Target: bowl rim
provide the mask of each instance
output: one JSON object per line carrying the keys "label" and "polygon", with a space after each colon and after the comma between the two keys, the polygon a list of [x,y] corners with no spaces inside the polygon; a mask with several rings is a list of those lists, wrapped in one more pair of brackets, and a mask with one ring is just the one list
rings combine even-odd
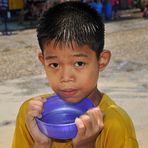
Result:
{"label": "bowl rim", "polygon": [[75,122],[68,123],[64,124],[53,124],[44,122],[41,120],[39,120],[41,119],[37,117],[36,119],[38,123],[39,122],[42,124],[49,126],[54,126],[58,127],[71,126],[76,125]]}

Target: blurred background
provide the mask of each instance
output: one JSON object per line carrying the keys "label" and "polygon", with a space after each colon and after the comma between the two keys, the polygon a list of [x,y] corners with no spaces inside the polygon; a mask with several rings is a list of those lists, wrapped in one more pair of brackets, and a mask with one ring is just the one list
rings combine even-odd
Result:
{"label": "blurred background", "polygon": [[[17,24],[22,24],[26,22],[24,21],[28,21],[32,24],[30,25],[36,25],[33,23],[38,20],[43,13],[45,11],[50,7],[59,3],[66,1],[67,0],[0,0],[0,22],[3,22],[5,26],[4,27],[6,33],[7,29],[7,22],[16,21],[19,23]],[[106,20],[113,20],[118,19],[121,15],[125,15],[122,13],[127,13],[128,10],[131,11],[139,11],[143,12],[143,17],[148,17],[148,0],[78,0],[82,2],[88,3],[97,10],[100,15]],[[122,10],[127,10],[123,12]],[[119,12],[120,10],[120,14]]]}
{"label": "blurred background", "polygon": [[[88,3],[97,10],[97,11],[102,17],[105,23],[105,49],[109,49],[112,53],[112,57],[109,66],[100,74],[100,78],[98,82],[98,86],[101,91],[106,93],[110,96],[122,107],[126,110],[131,117],[135,125],[136,133],[140,148],[148,148],[148,143],[147,139],[148,135],[148,18],[148,0],[107,0],[97,1],[83,0],[84,3]],[[36,36],[36,27],[39,19],[43,12],[54,5],[64,2],[64,0],[0,0],[0,148],[10,148],[11,146],[13,134],[15,126],[15,121],[19,108],[24,101],[31,97],[51,92],[52,91],[46,79],[42,65],[38,62],[38,52],[40,52]]]}

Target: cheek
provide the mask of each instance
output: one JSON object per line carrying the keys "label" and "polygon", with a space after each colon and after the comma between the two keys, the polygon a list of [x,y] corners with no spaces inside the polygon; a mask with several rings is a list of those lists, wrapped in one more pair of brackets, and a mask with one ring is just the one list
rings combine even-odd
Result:
{"label": "cheek", "polygon": [[57,80],[55,77],[50,77],[52,76],[47,75],[48,83],[50,87],[54,90],[56,87],[57,89],[57,83],[58,85]]}
{"label": "cheek", "polygon": [[85,73],[81,76],[81,80],[78,81],[84,85],[96,85],[97,84],[98,76],[99,78],[99,73],[95,70],[90,72]]}
{"label": "cheek", "polygon": [[46,76],[48,80],[48,81],[50,84],[51,86],[52,84],[53,83],[56,81],[56,77],[55,74],[50,71],[49,71],[48,67],[45,67]]}

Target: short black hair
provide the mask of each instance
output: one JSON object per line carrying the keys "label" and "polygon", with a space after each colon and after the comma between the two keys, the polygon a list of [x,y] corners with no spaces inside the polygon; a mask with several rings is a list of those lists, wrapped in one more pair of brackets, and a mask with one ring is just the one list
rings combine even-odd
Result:
{"label": "short black hair", "polygon": [[71,45],[73,41],[79,45],[79,46],[88,45],[91,49],[95,51],[98,58],[104,47],[104,25],[103,21],[101,17],[96,10],[86,3],[79,2],[73,1],[69,1],[71,2],[65,2],[58,4],[53,7],[48,9],[43,15],[40,20],[37,29],[37,36],[40,48],[41,48],[42,52],[44,51],[43,46],[46,43],[50,41],[54,41],[56,43],[61,43],[59,42],[67,43],[71,43]]}

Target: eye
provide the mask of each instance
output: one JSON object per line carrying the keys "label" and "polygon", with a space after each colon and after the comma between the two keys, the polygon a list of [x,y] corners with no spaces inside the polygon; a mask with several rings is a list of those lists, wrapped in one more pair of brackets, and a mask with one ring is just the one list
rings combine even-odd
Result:
{"label": "eye", "polygon": [[59,68],[59,64],[57,63],[52,63],[48,65],[50,66],[48,67],[50,67],[54,69],[58,69]]}
{"label": "eye", "polygon": [[79,61],[75,63],[75,66],[79,68],[83,68],[86,64],[85,62]]}

